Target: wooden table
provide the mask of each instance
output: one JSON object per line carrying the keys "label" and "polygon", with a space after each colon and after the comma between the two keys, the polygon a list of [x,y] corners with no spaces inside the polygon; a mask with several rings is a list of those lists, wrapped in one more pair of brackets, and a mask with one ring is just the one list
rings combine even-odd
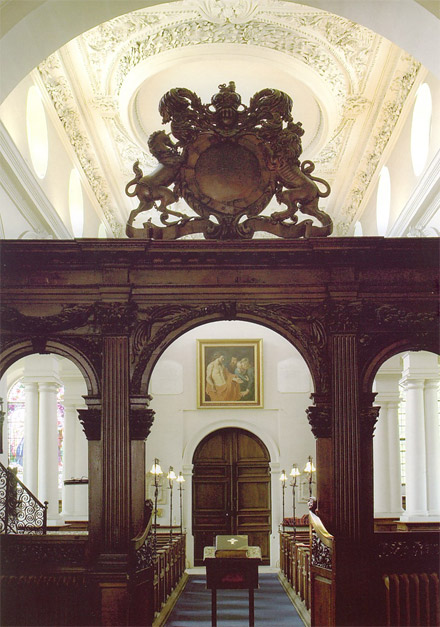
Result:
{"label": "wooden table", "polygon": [[258,567],[261,562],[261,551],[259,547],[249,547],[247,551],[247,557],[242,557],[243,552],[237,552],[239,556],[219,557],[215,547],[205,547],[204,552],[204,562],[206,566],[207,580],[207,588],[211,590],[211,619],[212,627],[217,627],[217,589],[248,589],[249,593],[249,626],[254,627],[254,589],[258,587]]}

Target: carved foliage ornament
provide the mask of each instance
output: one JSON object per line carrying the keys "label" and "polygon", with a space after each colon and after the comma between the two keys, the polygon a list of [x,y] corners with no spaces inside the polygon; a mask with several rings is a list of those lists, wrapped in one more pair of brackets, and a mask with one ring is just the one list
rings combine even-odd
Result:
{"label": "carved foliage ornament", "polygon": [[[162,130],[151,133],[148,143],[151,152],[160,164],[151,174],[144,176],[137,161],[133,167],[135,176],[126,186],[126,195],[138,197],[139,206],[131,212],[126,228],[127,237],[151,239],[176,239],[194,233],[202,233],[206,239],[251,239],[255,232],[262,231],[287,239],[315,236],[329,236],[332,231],[332,219],[318,208],[319,198],[329,196],[330,188],[327,182],[311,175],[315,167],[312,161],[299,161],[302,152],[301,137],[304,133],[301,123],[294,123],[291,112],[293,104],[289,95],[275,89],[264,89],[256,93],[250,100],[249,106],[243,105],[233,83],[219,85],[219,92],[212,96],[210,104],[203,104],[195,93],[185,88],[173,88],[160,99],[159,110],[164,124],[170,123],[171,134]],[[162,226],[154,225],[149,217],[140,229],[133,224],[137,216],[154,208],[159,211]],[[171,208],[180,198],[184,199],[196,215],[192,217]],[[260,215],[274,196],[283,209],[268,216]],[[299,221],[298,210],[312,218]]]}

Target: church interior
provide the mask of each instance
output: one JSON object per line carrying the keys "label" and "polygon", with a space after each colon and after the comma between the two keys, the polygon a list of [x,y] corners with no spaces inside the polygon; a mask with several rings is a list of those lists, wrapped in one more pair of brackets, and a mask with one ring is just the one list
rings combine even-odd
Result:
{"label": "church interior", "polygon": [[[205,565],[206,550],[221,536],[246,536],[250,547],[259,547],[260,567],[276,574],[305,626],[437,625],[440,620],[440,382],[438,297],[440,206],[440,4],[428,1],[246,0],[87,0],[11,0],[1,3],[0,183],[1,329],[0,342],[0,512],[2,625],[162,625],[192,572]],[[299,145],[296,166],[285,174],[282,132]],[[320,205],[288,195],[311,180]],[[229,217],[229,185],[243,199],[234,222]],[[161,175],[154,200],[143,190]],[[258,191],[247,194],[254,173]],[[153,140],[167,138],[158,151]]]}

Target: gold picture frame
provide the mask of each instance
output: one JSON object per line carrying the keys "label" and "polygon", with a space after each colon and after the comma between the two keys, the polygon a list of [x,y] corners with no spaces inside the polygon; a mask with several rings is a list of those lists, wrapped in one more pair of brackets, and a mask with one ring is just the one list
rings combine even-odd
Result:
{"label": "gold picture frame", "polygon": [[262,350],[262,339],[236,340],[207,340],[197,340],[197,348],[198,408],[263,408]]}

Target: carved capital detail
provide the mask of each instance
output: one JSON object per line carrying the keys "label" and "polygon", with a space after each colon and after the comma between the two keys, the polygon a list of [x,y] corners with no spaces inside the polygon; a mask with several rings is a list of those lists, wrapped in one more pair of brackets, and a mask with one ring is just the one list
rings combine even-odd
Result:
{"label": "carved capital detail", "polygon": [[128,335],[137,318],[137,304],[133,302],[127,303],[95,303],[94,308],[94,327],[100,329],[103,334],[109,334]]}
{"label": "carved capital detail", "polygon": [[377,420],[379,415],[380,407],[372,405],[377,393],[367,393],[369,394],[364,394],[360,400],[360,410],[359,414],[362,436],[371,438],[373,436]]}
{"label": "carved capital detail", "polygon": [[308,407],[306,410],[307,417],[313,434],[316,438],[327,438],[331,437],[332,433],[331,410],[330,404],[323,405],[316,405]]}
{"label": "carved capital detail", "polygon": [[360,301],[354,301],[350,303],[341,303],[330,301],[326,303],[324,310],[326,315],[328,326],[331,332],[338,333],[356,333],[359,329],[363,308],[363,303]]}
{"label": "carved capital detail", "polygon": [[130,440],[145,440],[149,434],[154,421],[155,411],[148,408],[132,408],[130,411]]}
{"label": "carved capital detail", "polygon": [[101,440],[101,408],[93,407],[94,408],[82,409],[77,410],[79,415],[79,419],[83,427],[83,430],[88,440]]}

